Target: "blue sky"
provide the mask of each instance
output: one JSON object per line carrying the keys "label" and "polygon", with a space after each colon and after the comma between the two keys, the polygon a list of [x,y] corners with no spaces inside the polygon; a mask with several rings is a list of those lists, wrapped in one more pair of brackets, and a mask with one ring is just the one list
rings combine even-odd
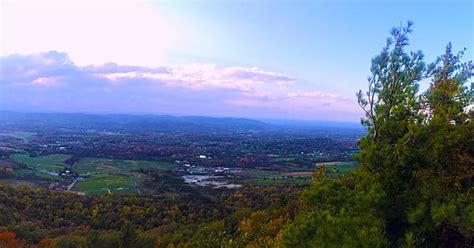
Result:
{"label": "blue sky", "polygon": [[219,4],[214,1],[207,2],[171,4],[156,4],[155,8],[162,8],[184,18],[186,22],[193,23],[203,36],[203,41],[197,44],[199,51],[176,55],[184,60],[191,58],[202,61],[219,61],[225,64],[239,64],[259,66],[296,75],[308,83],[332,89],[337,82],[341,82],[340,90],[352,94],[355,86],[364,85],[371,59],[383,47],[390,28],[410,20],[415,22],[415,31],[411,37],[411,44],[414,49],[422,49],[430,61],[441,54],[450,40],[457,49],[469,48],[465,57],[472,59],[474,39],[474,3],[470,1],[303,1],[289,2],[279,1],[275,3],[270,1],[225,1]]}
{"label": "blue sky", "polygon": [[[0,100],[0,108],[12,110],[75,112],[113,112],[158,113],[248,117],[255,118],[282,118],[357,121],[361,114],[356,105],[354,93],[361,88],[365,88],[371,58],[380,51],[391,28],[411,20],[415,23],[410,45],[413,50],[422,49],[428,62],[442,53],[447,42],[451,41],[455,50],[467,49],[465,60],[473,60],[474,28],[474,1],[231,1],[169,1],[149,2],[111,1],[19,2],[6,2],[2,6],[2,70],[0,90],[4,100]],[[77,94],[89,98],[88,102],[75,98]]]}

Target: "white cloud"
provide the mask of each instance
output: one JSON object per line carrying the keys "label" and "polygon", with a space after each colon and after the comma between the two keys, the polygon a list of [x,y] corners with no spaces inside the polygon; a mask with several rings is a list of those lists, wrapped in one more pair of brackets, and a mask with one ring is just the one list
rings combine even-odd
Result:
{"label": "white cloud", "polygon": [[275,85],[292,84],[295,79],[294,77],[272,72],[264,71],[254,67],[250,68],[240,67],[219,67],[214,64],[194,64],[186,66],[173,66],[165,67],[165,70],[160,72],[153,72],[153,68],[135,68],[129,71],[95,73],[94,75],[114,81],[122,79],[142,79],[157,80],[162,83],[166,83],[167,85],[185,87],[196,90],[213,88],[224,89],[234,89],[249,92],[255,91],[267,85]]}
{"label": "white cloud", "polygon": [[317,91],[312,91],[314,92],[291,92],[286,95],[290,98],[297,98],[301,97],[310,98],[320,97],[325,98],[335,98],[339,97],[335,94],[330,94]]}
{"label": "white cloud", "polygon": [[212,64],[196,64],[176,66],[145,67],[141,66],[123,66],[111,63],[92,66],[76,66],[66,53],[51,52],[28,55],[14,55],[0,58],[0,92],[8,92],[0,98],[0,109],[27,110],[106,112],[157,112],[175,114],[214,115],[232,115],[252,117],[291,118],[359,119],[355,101],[343,98],[336,94],[317,91],[306,91],[296,90],[297,80],[293,76],[252,67],[223,67]]}
{"label": "white cloud", "polygon": [[59,83],[59,78],[55,77],[40,77],[32,81],[33,86],[34,85],[41,86],[46,86],[51,87]]}

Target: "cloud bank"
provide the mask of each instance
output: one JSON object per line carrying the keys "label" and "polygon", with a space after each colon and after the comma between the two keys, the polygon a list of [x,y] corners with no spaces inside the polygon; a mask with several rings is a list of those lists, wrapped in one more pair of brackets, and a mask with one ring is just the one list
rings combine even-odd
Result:
{"label": "cloud bank", "polygon": [[12,55],[0,58],[0,109],[22,111],[90,112],[151,113],[161,113],[183,115],[233,116],[257,118],[285,118],[342,120],[357,121],[361,113],[356,106],[355,99],[344,98],[336,94],[317,91],[303,91],[298,88],[297,78],[289,75],[264,70],[254,67],[223,67],[213,64],[198,64],[151,67],[119,65],[112,63],[102,65],[76,66],[66,53],[53,51],[43,53],[24,55]]}

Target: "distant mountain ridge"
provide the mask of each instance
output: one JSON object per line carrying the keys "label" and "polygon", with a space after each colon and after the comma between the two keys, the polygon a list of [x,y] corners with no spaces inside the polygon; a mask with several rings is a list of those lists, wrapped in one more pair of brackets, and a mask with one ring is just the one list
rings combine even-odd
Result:
{"label": "distant mountain ridge", "polygon": [[129,114],[100,114],[78,113],[42,113],[26,112],[0,111],[0,128],[13,130],[17,129],[34,131],[39,129],[44,130],[81,131],[115,132],[134,133],[159,132],[225,132],[229,133],[242,132],[303,130],[310,131],[326,132],[330,130],[333,132],[339,132],[343,130],[354,130],[358,132],[365,132],[361,124],[345,122],[321,121],[310,121],[277,119],[259,120],[245,118],[223,117],[189,116],[156,115],[152,114],[139,115]]}
{"label": "distant mountain ridge", "polygon": [[191,116],[152,115],[112,114],[96,114],[74,113],[33,113],[4,111],[0,111],[0,126],[10,128],[16,127],[26,129],[31,128],[56,129],[87,130],[98,130],[133,132],[141,132],[152,131],[156,132],[163,131],[227,131],[231,130],[236,131],[256,131],[270,128],[274,126],[261,121],[243,118]]}

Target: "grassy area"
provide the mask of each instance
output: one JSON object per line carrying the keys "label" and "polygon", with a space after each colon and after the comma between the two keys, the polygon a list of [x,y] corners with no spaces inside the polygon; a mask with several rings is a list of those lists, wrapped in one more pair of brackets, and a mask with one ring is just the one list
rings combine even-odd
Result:
{"label": "grassy area", "polygon": [[75,171],[79,173],[79,174],[96,173],[114,173],[112,174],[118,173],[118,169],[111,166],[111,160],[105,159],[95,158],[91,158],[87,157],[89,158],[83,158],[74,164],[73,169]]}
{"label": "grassy area", "polygon": [[250,178],[248,181],[253,184],[259,185],[286,184],[294,184],[302,186],[307,185],[309,185],[311,181],[311,176],[304,175],[300,176],[282,176],[284,175],[277,177],[254,178]]}
{"label": "grassy area", "polygon": [[326,167],[326,171],[329,176],[334,177],[340,176],[351,171],[352,170],[357,167],[357,162],[352,161],[354,162],[332,162],[320,163],[316,165],[319,166],[323,165]]}
{"label": "grassy area", "polygon": [[35,178],[41,180],[45,180],[52,181],[50,180],[56,181],[61,178],[42,172],[29,169],[17,169],[13,171],[14,175],[14,176],[19,178],[28,177],[37,177]]}
{"label": "grassy area", "polygon": [[254,170],[248,170],[245,175],[246,181],[247,181],[253,184],[262,185],[283,184],[287,184],[308,185],[311,180],[312,172],[288,172],[286,173],[278,171]]}
{"label": "grassy area", "polygon": [[80,160],[74,164],[73,170],[83,175],[90,173],[90,177],[87,177],[79,181],[74,188],[74,190],[84,192],[87,194],[109,194],[109,190],[111,194],[119,194],[134,193],[135,191],[133,185],[135,181],[135,177],[132,172],[140,169],[151,170],[174,170],[176,166],[171,163],[153,161],[135,160],[120,160],[88,157]]}
{"label": "grassy area", "polygon": [[33,175],[34,170],[26,169],[15,169],[13,173],[14,175],[18,177],[27,176]]}
{"label": "grassy area", "polygon": [[111,194],[118,194],[129,193],[133,191],[132,185],[134,181],[133,177],[128,176],[116,175],[101,174],[90,178],[86,178],[80,181],[75,185],[74,190],[77,191],[84,192],[87,194],[105,194],[109,193],[109,189]]}
{"label": "grassy area", "polygon": [[59,178],[57,177],[40,171],[34,171],[32,174],[42,179],[51,180],[56,180]]}
{"label": "grassy area", "polygon": [[287,172],[282,175],[289,176],[312,176],[314,173],[314,171],[300,171],[296,172]]}
{"label": "grassy area", "polygon": [[66,166],[65,161],[71,157],[71,155],[59,154],[55,154],[35,157],[31,157],[27,154],[14,154],[9,157],[16,162],[23,163],[29,166],[44,170],[54,171],[58,172],[62,170]]}
{"label": "grassy area", "polygon": [[80,160],[74,164],[74,170],[81,174],[101,172],[105,173],[114,174],[128,172],[132,171],[136,171],[140,169],[151,170],[173,170],[177,167],[172,163],[154,161],[136,160],[118,160],[98,158],[92,158],[84,158]]}
{"label": "grassy area", "polygon": [[295,160],[295,158],[289,157],[291,158],[283,157],[276,157],[278,158],[273,158],[272,161],[275,162],[291,162]]}
{"label": "grassy area", "polygon": [[293,180],[294,183],[300,186],[304,186],[312,184],[311,183],[311,181],[312,177],[310,176],[302,176],[300,177],[294,177]]}
{"label": "grassy area", "polygon": [[176,167],[176,165],[172,163],[164,162],[151,161],[139,160],[117,160],[115,164],[115,166],[121,170],[130,171],[135,171],[140,169],[149,170],[174,170]]}
{"label": "grassy area", "polygon": [[246,171],[245,172],[245,177],[254,178],[266,178],[275,177],[279,177],[281,176],[281,172],[277,171],[263,170],[248,170]]}
{"label": "grassy area", "polygon": [[[283,184],[291,184],[291,183],[299,185],[309,185],[314,171],[310,171],[306,170],[294,170],[290,172],[269,171],[261,170],[249,170],[245,175],[249,182],[260,185]],[[328,162],[326,163],[320,163],[316,165],[318,166],[325,165],[327,174],[330,177],[337,177],[349,172],[358,166],[356,162]]]}
{"label": "grassy area", "polygon": [[245,177],[245,181],[249,182],[253,184],[262,185],[268,185],[278,183],[281,181],[281,172],[277,171],[256,170],[246,170],[244,176]]}

